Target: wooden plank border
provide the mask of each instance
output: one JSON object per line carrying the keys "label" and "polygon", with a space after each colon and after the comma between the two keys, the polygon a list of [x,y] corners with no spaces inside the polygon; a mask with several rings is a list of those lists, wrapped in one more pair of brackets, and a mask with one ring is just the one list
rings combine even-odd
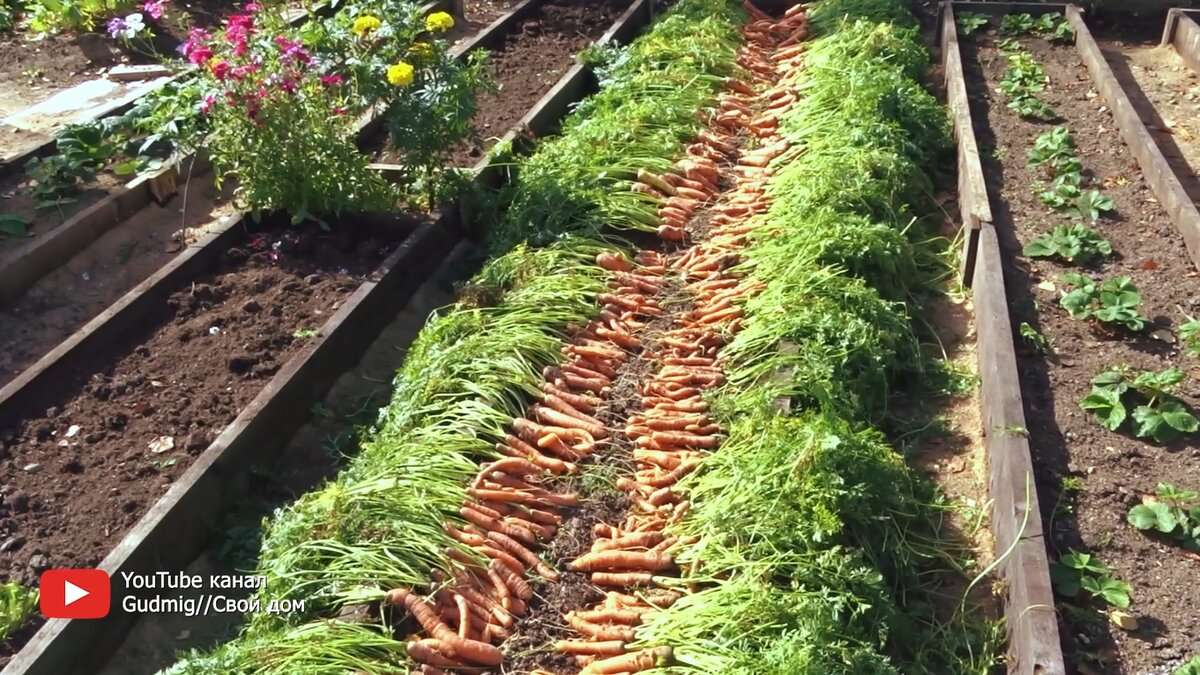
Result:
{"label": "wooden plank border", "polygon": [[1077,49],[1090,74],[1094,84],[1113,114],[1117,127],[1136,160],[1149,186],[1182,235],[1193,263],[1200,269],[1200,213],[1153,138],[1108,64],[1100,48],[1088,28],[1081,9],[1073,4],[1066,8],[1066,16],[1075,31]]}
{"label": "wooden plank border", "polygon": [[[1066,670],[1061,648],[1049,568],[1024,411],[1000,245],[989,207],[987,219],[980,218],[979,205],[989,203],[969,114],[962,123],[957,105],[965,107],[968,102],[963,67],[957,41],[947,34],[958,34],[953,15],[954,7],[976,9],[980,3],[943,3],[940,9],[941,57],[947,76],[947,98],[961,97],[960,103],[951,103],[960,160],[959,200],[965,222],[977,217],[979,223],[971,283],[976,321],[978,365],[981,381],[981,412],[988,463],[989,496],[992,502],[991,520],[999,571],[1006,585],[1005,620],[1008,637],[1008,672],[1024,675],[1063,675]],[[963,161],[967,167],[978,180],[963,180]],[[1007,7],[1026,8],[1023,3],[1003,3]]]}
{"label": "wooden plank border", "polygon": [[[210,535],[209,529],[227,503],[248,494],[249,482],[243,469],[248,462],[281,451],[293,431],[303,417],[295,411],[309,409],[345,370],[352,367],[361,353],[459,240],[463,230],[452,210],[443,216],[417,225],[399,246],[323,325],[313,347],[289,360],[259,393],[109,553],[99,567],[111,575],[116,596],[122,594],[121,573],[183,568],[202,550]],[[87,670],[89,664],[100,663],[117,645],[137,616],[116,609],[102,620],[48,620],[3,671],[3,675],[66,675]],[[134,319],[128,315],[107,321],[127,328]],[[225,250],[223,246],[209,245],[204,249],[212,259]],[[160,295],[171,291],[163,284],[145,295]]]}
{"label": "wooden plank border", "polygon": [[1181,8],[1174,8],[1168,11],[1161,45],[1172,45],[1177,53],[1193,72],[1200,74],[1200,14],[1200,10],[1193,10]]}

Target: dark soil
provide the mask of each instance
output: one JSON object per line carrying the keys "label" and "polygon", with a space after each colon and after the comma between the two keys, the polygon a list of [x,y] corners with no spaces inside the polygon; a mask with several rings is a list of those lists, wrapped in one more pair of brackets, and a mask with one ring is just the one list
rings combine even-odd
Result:
{"label": "dark soil", "polygon": [[[479,139],[459,145],[451,154],[448,166],[471,167],[478,163],[493,144],[511,130],[542,96],[546,94],[575,63],[574,56],[601,36],[630,4],[630,0],[603,0],[599,2],[584,0],[551,0],[513,27],[502,47],[490,52],[488,69],[491,79],[500,88],[495,94],[483,97],[473,123]],[[378,155],[380,161],[395,163],[399,158],[388,145]]]}
{"label": "dark soil", "polygon": [[[1179,367],[1192,374],[1180,395],[1192,407],[1200,403],[1200,363],[1182,354],[1174,338],[1183,313],[1200,314],[1200,284],[1179,232],[1150,192],[1073,46],[1055,46],[1034,38],[1021,41],[1046,71],[1051,83],[1042,95],[1072,132],[1089,184],[1114,200],[1117,210],[1093,226],[1111,242],[1116,254],[1088,272],[1103,279],[1127,273],[1143,293],[1142,312],[1154,322],[1140,335],[1106,333],[1068,316],[1058,303],[1061,285],[1049,286],[1072,267],[1021,255],[1021,246],[1066,218],[1057,216],[1035,198],[1042,179],[1039,170],[1026,166],[1026,153],[1037,136],[1055,125],[1020,120],[996,91],[1006,61],[985,34],[963,40],[968,82],[998,231],[1007,263],[1006,284],[1014,327],[1027,323],[1047,337],[1054,353],[1044,357],[1017,335],[1019,366],[1037,482],[1052,560],[1072,549],[1092,552],[1133,588],[1130,611],[1138,620],[1138,629],[1126,633],[1110,624],[1098,605],[1060,598],[1061,631],[1068,662],[1083,672],[1142,674],[1159,671],[1200,650],[1200,586],[1194,583],[1200,564],[1177,546],[1145,536],[1127,523],[1125,514],[1161,481],[1192,489],[1200,488],[1200,453],[1194,438],[1162,447],[1104,429],[1077,405],[1090,389],[1089,379],[1115,365],[1124,363],[1139,371]],[[1066,479],[1080,482],[1078,494],[1063,487]]]}
{"label": "dark soil", "polygon": [[455,26],[445,35],[451,44],[456,44],[466,38],[472,37],[519,4],[520,0],[465,0],[463,9],[464,17],[456,18]]}
{"label": "dark soil", "polygon": [[[318,329],[395,244],[369,239],[338,248],[318,242],[308,251],[309,234],[297,238],[293,229],[252,237],[245,245],[228,250],[216,272],[204,275],[172,295],[159,314],[80,366],[75,377],[63,383],[58,403],[40,413],[28,415],[0,434],[6,461],[0,469],[0,564],[4,579],[33,584],[42,570],[53,567],[93,567],[290,358],[309,348],[305,338],[293,334],[299,329]],[[284,242],[278,254],[273,251],[273,242]]]}

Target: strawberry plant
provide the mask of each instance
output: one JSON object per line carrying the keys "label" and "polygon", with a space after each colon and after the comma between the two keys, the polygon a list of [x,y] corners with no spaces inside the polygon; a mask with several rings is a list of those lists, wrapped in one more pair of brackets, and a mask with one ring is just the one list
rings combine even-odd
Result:
{"label": "strawberry plant", "polygon": [[1097,190],[1093,189],[1082,193],[1078,196],[1074,203],[1068,210],[1068,215],[1082,219],[1097,220],[1102,213],[1110,212],[1116,208],[1112,199],[1104,195]]}
{"label": "strawberry plant", "polygon": [[1128,522],[1138,529],[1145,531],[1155,531],[1178,540],[1185,549],[1200,552],[1200,493],[1192,490],[1181,490],[1169,483],[1159,483],[1154,496],[1145,498],[1144,503],[1134,506],[1127,515]]}
{"label": "strawberry plant", "polygon": [[1136,332],[1143,330],[1148,319],[1138,311],[1142,298],[1139,290],[1128,275],[1122,275],[1098,283],[1089,276],[1073,272],[1062,275],[1061,281],[1066,285],[1075,287],[1060,298],[1060,303],[1075,319],[1094,319],[1105,325],[1121,326]]}
{"label": "strawberry plant", "polygon": [[1062,158],[1069,158],[1074,157],[1074,150],[1075,146],[1073,138],[1066,126],[1059,126],[1038,136],[1035,140],[1033,146],[1028,152],[1028,161],[1030,165],[1040,165]]}
{"label": "strawberry plant", "polygon": [[964,35],[969,35],[989,24],[986,15],[970,12],[960,12],[956,14],[956,22],[960,31]]}
{"label": "strawberry plant", "polygon": [[1200,427],[1200,422],[1181,400],[1173,395],[1186,376],[1184,372],[1173,368],[1158,372],[1144,372],[1131,379],[1128,368],[1117,366],[1091,379],[1092,390],[1079,403],[1081,408],[1092,413],[1100,424],[1111,431],[1117,431],[1130,419],[1134,437],[1151,439],[1159,443],[1169,442],[1187,434],[1195,433]]}
{"label": "strawberry plant", "polygon": [[1023,251],[1026,256],[1059,258],[1068,262],[1085,264],[1111,254],[1113,250],[1109,241],[1093,229],[1081,224],[1058,225],[1050,232],[1037,237],[1024,247]]}
{"label": "strawberry plant", "polygon": [[1051,42],[1068,43],[1074,40],[1074,31],[1067,19],[1062,14],[1045,14],[1038,17],[1033,23],[1034,30]]}
{"label": "strawberry plant", "polygon": [[1056,591],[1062,595],[1071,598],[1077,597],[1082,591],[1086,591],[1090,596],[1120,608],[1129,607],[1131,587],[1127,582],[1119,580],[1112,576],[1111,570],[1093,555],[1072,550],[1051,565],[1050,573]]}
{"label": "strawberry plant", "polygon": [[1053,111],[1046,102],[1037,97],[1037,93],[1045,88],[1046,76],[1042,68],[1028,52],[1021,51],[1018,46],[1017,50],[1007,53],[1008,67],[1002,77],[998,88],[1000,92],[1010,99],[1008,106],[1024,118],[1049,119],[1054,117]]}
{"label": "strawberry plant", "polygon": [[1022,35],[1031,32],[1035,26],[1034,18],[1028,13],[1007,14],[1001,19],[1000,33],[1007,35]]}
{"label": "strawberry plant", "polygon": [[1182,664],[1179,669],[1175,670],[1171,675],[1200,675],[1200,655],[1193,656],[1188,662]]}

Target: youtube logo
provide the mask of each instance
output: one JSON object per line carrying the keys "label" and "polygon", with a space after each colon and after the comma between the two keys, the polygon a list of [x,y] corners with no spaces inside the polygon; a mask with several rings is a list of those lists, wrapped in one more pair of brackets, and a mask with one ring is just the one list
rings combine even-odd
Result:
{"label": "youtube logo", "polygon": [[40,612],[47,618],[82,619],[94,619],[106,616],[110,608],[110,579],[108,573],[98,569],[54,569],[43,572],[40,578],[39,591]]}

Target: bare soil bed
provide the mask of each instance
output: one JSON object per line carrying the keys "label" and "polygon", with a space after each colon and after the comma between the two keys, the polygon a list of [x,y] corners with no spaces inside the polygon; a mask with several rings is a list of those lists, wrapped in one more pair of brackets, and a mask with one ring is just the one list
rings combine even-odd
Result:
{"label": "bare soil bed", "polygon": [[[186,244],[174,235],[187,227],[195,234],[207,231],[236,215],[225,197],[204,178],[187,190],[187,199],[181,194],[162,206],[150,205],[99,238],[85,249],[35,283],[19,297],[0,308],[0,343],[8,345],[0,354],[0,386],[4,386],[134,287],[150,276],[182,250]],[[7,248],[0,246],[0,254],[7,253]]]}
{"label": "bare soil bed", "polygon": [[[497,93],[480,101],[480,109],[474,119],[474,126],[479,136],[478,141],[465,143],[456,148],[449,162],[450,166],[473,167],[494,143],[511,129],[533,106],[575,64],[574,55],[603,35],[621,13],[631,4],[631,0],[604,0],[595,3],[584,0],[550,0],[515,26],[507,36],[503,45],[490,53],[488,70],[491,78],[500,87]],[[382,162],[395,162],[398,158],[388,144],[376,155]]]}
{"label": "bare soil bed", "polygon": [[1189,68],[1171,45],[1160,46],[1161,21],[1148,22],[1095,21],[1093,31],[1108,63],[1121,83],[1151,135],[1192,199],[1200,202],[1200,179],[1196,175],[1200,168],[1200,75]]}
{"label": "bare soil bed", "polygon": [[218,268],[174,293],[158,314],[88,359],[63,386],[53,406],[28,412],[0,432],[5,462],[0,467],[0,549],[0,565],[5,579],[34,585],[41,570],[52,567],[93,567],[290,358],[307,349],[305,332],[319,328],[396,243],[367,236],[317,236],[315,231],[287,229],[259,233],[224,253]]}
{"label": "bare soil bed", "polygon": [[[1115,365],[1126,364],[1139,371],[1179,367],[1192,375],[1179,395],[1189,407],[1200,403],[1200,363],[1181,354],[1173,330],[1184,320],[1182,313],[1200,314],[1200,284],[1179,233],[1149,190],[1073,46],[1056,46],[1035,38],[1020,39],[1049,76],[1048,88],[1040,95],[1062,119],[1045,124],[1021,120],[996,90],[1007,63],[988,35],[978,34],[962,40],[969,88],[998,230],[1006,260],[1006,285],[1014,328],[1026,323],[1046,336],[1052,351],[1045,357],[1017,334],[1019,366],[1037,482],[1052,561],[1073,549],[1093,553],[1132,587],[1130,612],[1138,621],[1137,629],[1126,632],[1111,624],[1099,606],[1074,599],[1059,605],[1066,659],[1082,673],[1158,673],[1200,650],[1200,626],[1194,613],[1200,605],[1200,588],[1194,582],[1200,563],[1176,545],[1150,538],[1127,523],[1126,513],[1161,481],[1192,489],[1200,488],[1200,449],[1185,440],[1163,447],[1106,430],[1077,404],[1090,390],[1089,379]],[[1086,189],[1093,187],[1115,200],[1116,210],[1093,225],[1113,246],[1115,254],[1093,268],[1084,270],[1022,255],[1022,246],[1068,218],[1056,215],[1036,198],[1043,179],[1039,169],[1027,166],[1026,154],[1037,136],[1062,123],[1071,130],[1084,168]],[[1153,321],[1142,334],[1110,334],[1071,318],[1059,303],[1061,273],[1079,270],[1104,279],[1129,274],[1144,296],[1141,311]],[[1066,488],[1076,480],[1080,490]]]}

